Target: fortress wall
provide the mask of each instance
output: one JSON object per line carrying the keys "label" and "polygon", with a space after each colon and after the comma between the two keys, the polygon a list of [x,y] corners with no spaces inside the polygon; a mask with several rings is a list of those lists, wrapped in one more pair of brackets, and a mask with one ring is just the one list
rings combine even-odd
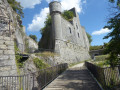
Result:
{"label": "fortress wall", "polygon": [[76,35],[75,30],[72,24],[65,19],[61,16],[62,21],[61,19],[62,27],[62,39],[69,42],[77,43],[76,39]]}
{"label": "fortress wall", "polygon": [[89,51],[89,45],[90,47],[89,41],[87,35],[85,31],[85,29],[82,25],[82,31],[84,40],[83,40],[85,44],[85,48]]}
{"label": "fortress wall", "polygon": [[[81,27],[78,14],[77,13],[77,17],[74,17],[73,20],[73,24],[75,28],[76,34],[77,43],[82,46],[85,47],[85,45],[84,41]],[[79,36],[78,38],[78,34],[79,32]]]}
{"label": "fortress wall", "polygon": [[59,43],[60,57],[60,58],[57,62],[61,63],[65,62],[63,63],[73,63],[82,61],[87,60],[90,58],[88,51],[84,48],[79,45],[69,42],[60,40],[56,40],[56,43]]}
{"label": "fortress wall", "polygon": [[[14,27],[13,27],[11,22],[10,27],[11,28],[9,32],[9,23],[8,25],[9,20],[9,16],[12,16],[13,15],[12,10],[7,2],[7,0],[1,0],[0,3],[0,16],[1,14],[0,21],[0,76],[16,75],[17,73],[17,71],[15,59],[14,44],[14,37],[13,33],[14,31]],[[10,17],[11,20],[13,20],[13,17]],[[7,10],[11,10],[11,12],[9,11]],[[8,7],[7,9],[5,8]],[[5,16],[7,17],[4,17]]]}
{"label": "fortress wall", "polygon": [[14,44],[14,41],[12,37],[0,36],[0,76],[15,75],[17,74],[16,68],[17,70],[16,66],[15,59]]}

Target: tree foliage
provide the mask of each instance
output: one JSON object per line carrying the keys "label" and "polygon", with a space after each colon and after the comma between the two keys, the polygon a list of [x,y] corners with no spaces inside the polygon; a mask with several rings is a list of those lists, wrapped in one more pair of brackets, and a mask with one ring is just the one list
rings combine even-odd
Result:
{"label": "tree foliage", "polygon": [[90,45],[92,41],[92,36],[88,33],[86,32]]}
{"label": "tree foliage", "polygon": [[103,49],[103,45],[98,45],[100,46],[90,46],[90,50],[96,50]]}
{"label": "tree foliage", "polygon": [[62,15],[66,20],[71,21],[72,21],[72,20],[74,16],[73,12],[71,11],[65,10],[62,14]]}
{"label": "tree foliage", "polygon": [[116,4],[115,11],[118,11],[116,12],[115,12],[114,16],[113,16],[108,20],[107,25],[103,28],[107,28],[113,31],[109,33],[103,38],[106,39],[111,38],[111,39],[108,44],[105,44],[105,52],[110,54],[110,57],[108,58],[109,64],[113,67],[117,65],[118,63],[119,65],[120,59],[118,56],[119,54],[120,56],[120,0],[108,0],[112,3],[115,3]]}
{"label": "tree foliage", "polygon": [[41,32],[42,35],[46,29],[47,31],[52,24],[51,16],[48,14],[44,23],[46,25],[42,28],[41,28],[40,32]]}
{"label": "tree foliage", "polygon": [[31,38],[36,42],[37,42],[37,38],[36,35],[29,35],[30,39]]}
{"label": "tree foliage", "polygon": [[22,17],[24,17],[23,8],[20,4],[20,2],[18,2],[15,0],[7,0],[10,5],[17,14],[18,14]]}

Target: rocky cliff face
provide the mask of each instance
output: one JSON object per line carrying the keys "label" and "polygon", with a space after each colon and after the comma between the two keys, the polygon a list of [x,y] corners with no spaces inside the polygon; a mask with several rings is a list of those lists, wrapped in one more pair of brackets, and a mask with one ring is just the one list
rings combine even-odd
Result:
{"label": "rocky cliff face", "polygon": [[18,20],[18,15],[11,7],[8,3],[7,0],[0,0],[0,76],[3,75],[17,75],[17,71],[15,57],[14,43],[16,40],[17,47],[19,48],[20,52],[20,53],[29,52],[30,49],[30,52],[33,52],[38,49],[38,46],[36,42],[25,34],[25,28],[20,26],[21,21],[22,22],[19,18]]}

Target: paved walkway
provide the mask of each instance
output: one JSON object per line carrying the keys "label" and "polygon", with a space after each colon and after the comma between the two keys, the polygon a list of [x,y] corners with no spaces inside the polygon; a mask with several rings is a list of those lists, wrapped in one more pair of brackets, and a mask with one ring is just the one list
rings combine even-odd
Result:
{"label": "paved walkway", "polygon": [[61,75],[46,87],[44,90],[101,90],[96,82],[92,77],[88,71],[83,65],[84,64],[79,64],[67,70]]}

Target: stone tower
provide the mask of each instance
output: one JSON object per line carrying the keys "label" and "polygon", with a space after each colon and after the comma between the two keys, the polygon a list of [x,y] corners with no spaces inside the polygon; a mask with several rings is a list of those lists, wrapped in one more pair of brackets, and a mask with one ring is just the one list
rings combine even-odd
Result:
{"label": "stone tower", "polygon": [[53,43],[55,44],[54,51],[57,53],[59,53],[59,46],[57,42],[56,44],[56,40],[62,40],[62,32],[61,19],[61,3],[60,2],[54,1],[55,2],[51,2],[49,5],[50,9],[50,13],[52,20],[52,35]]}

